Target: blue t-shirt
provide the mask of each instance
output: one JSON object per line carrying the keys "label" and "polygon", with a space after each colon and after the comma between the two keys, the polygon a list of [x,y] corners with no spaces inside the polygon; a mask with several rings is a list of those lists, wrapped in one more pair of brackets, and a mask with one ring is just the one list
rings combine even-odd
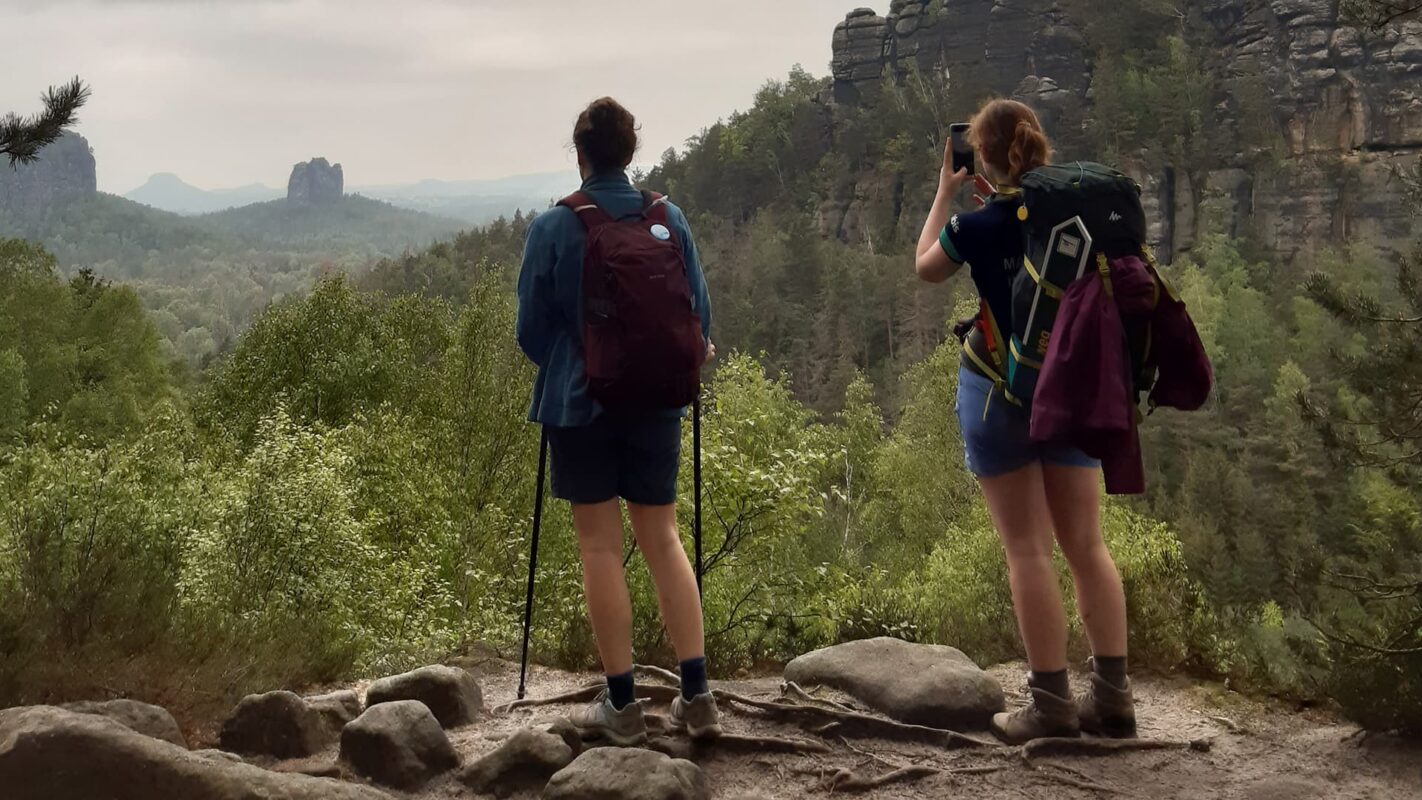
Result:
{"label": "blue t-shirt", "polygon": [[[970,274],[978,293],[1000,325],[1007,326],[1011,318],[1012,295],[1011,280],[1021,266],[1024,254],[1022,223],[1017,216],[1021,201],[1019,196],[997,195],[981,210],[954,215],[940,235],[940,242],[950,258],[957,263],[969,265]],[[979,329],[975,328],[967,343],[987,363],[991,364],[991,353]],[[976,363],[965,356],[964,363],[975,371],[982,372]]]}
{"label": "blue t-shirt", "polygon": [[[553,427],[579,427],[589,424],[602,412],[601,406],[589,395],[582,348],[583,280],[586,228],[572,210],[559,206],[540,214],[529,227],[518,285],[517,338],[522,350],[538,367],[528,420]],[[581,189],[601,208],[616,219],[642,212],[644,197],[623,172],[595,175],[586,180]],[[668,221],[682,246],[695,310],[699,315],[708,341],[710,336],[711,308],[704,277],[687,219],[680,209],[668,202]],[[681,415],[684,410],[674,410],[669,414]]]}

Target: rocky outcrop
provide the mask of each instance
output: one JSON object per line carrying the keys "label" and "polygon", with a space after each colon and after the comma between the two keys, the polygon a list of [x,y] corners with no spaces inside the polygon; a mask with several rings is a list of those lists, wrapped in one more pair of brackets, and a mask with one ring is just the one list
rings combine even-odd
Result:
{"label": "rocky outcrop", "polygon": [[72,712],[53,707],[23,707],[0,711],[0,795],[7,800],[50,800],[90,798],[109,800],[155,800],[159,798],[182,798],[186,800],[390,800],[389,796],[372,788],[298,775],[280,774],[242,763],[208,757],[136,732],[102,716]]}
{"label": "rocky outcrop", "polygon": [[[1395,173],[1422,157],[1422,22],[1408,22],[1382,32],[1362,31],[1341,23],[1338,0],[1200,0],[1186,6],[1186,28],[1218,94],[1218,125],[1227,143],[1214,164],[1166,164],[1146,153],[1139,167],[1123,164],[1145,185],[1154,242],[1166,256],[1190,250],[1197,238],[1201,204],[1212,196],[1224,202],[1234,232],[1249,231],[1284,259],[1353,237],[1387,245],[1410,241],[1419,229]],[[874,88],[886,80],[902,80],[913,70],[948,75],[953,92],[1017,97],[1037,108],[1069,157],[1099,156],[1080,125],[1093,98],[1092,46],[1069,11],[1086,5],[1044,0],[893,0],[886,17],[864,8],[852,12],[834,33],[833,95],[838,104],[870,103]],[[1284,160],[1263,170],[1250,134],[1237,129],[1245,106],[1260,106],[1283,146]],[[856,200],[845,196],[825,217],[841,236],[852,235]]]}
{"label": "rocky outcrop", "polygon": [[342,729],[339,760],[348,764],[358,773],[384,785],[405,789],[417,788],[432,777],[458,766],[459,758],[443,729],[425,705],[413,700],[379,703]]}
{"label": "rocky outcrop", "polygon": [[92,195],[97,192],[96,162],[88,142],[84,137],[71,132],[43,150],[37,161],[12,168],[6,159],[0,159],[0,210],[15,213],[35,212],[67,199]]}
{"label": "rocky outcrop", "polygon": [[876,711],[905,723],[955,730],[985,729],[993,714],[1003,710],[1006,702],[1000,685],[959,650],[947,646],[915,644],[884,637],[838,644],[793,659],[785,668],[785,679],[806,686],[825,686],[843,691]]}
{"label": "rocky outcrop", "polygon": [[187,742],[171,713],[161,707],[126,699],[99,702],[77,702],[61,706],[66,710],[78,713],[98,715],[109,718],[136,732],[186,748]]}
{"label": "rocky outcrop", "polygon": [[327,159],[318,157],[294,166],[288,184],[288,201],[299,205],[312,205],[339,202],[344,196],[344,178],[342,166],[338,164],[331,165]]}
{"label": "rocky outcrop", "polygon": [[472,675],[460,668],[438,665],[421,668],[404,674],[383,678],[372,683],[367,690],[366,701],[368,708],[383,703],[405,700],[419,701],[428,707],[442,726],[452,728],[469,724],[475,721],[483,706],[481,686]]}

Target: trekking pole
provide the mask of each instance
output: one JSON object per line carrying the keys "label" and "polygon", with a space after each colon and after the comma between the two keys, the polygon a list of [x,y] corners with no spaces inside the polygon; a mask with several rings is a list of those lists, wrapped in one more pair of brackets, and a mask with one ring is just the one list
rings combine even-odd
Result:
{"label": "trekking pole", "polygon": [[528,665],[532,615],[533,613],[536,569],[541,522],[548,451],[548,435],[546,426],[541,426],[539,461],[537,476],[536,498],[534,508],[530,558],[524,619],[520,679],[517,695],[518,700],[524,699],[526,694],[526,678]]}
{"label": "trekking pole", "polygon": [[700,391],[693,403],[694,480],[694,525],[695,571],[699,597],[705,595],[702,589],[703,577],[702,516],[702,464],[701,441],[701,408]]}

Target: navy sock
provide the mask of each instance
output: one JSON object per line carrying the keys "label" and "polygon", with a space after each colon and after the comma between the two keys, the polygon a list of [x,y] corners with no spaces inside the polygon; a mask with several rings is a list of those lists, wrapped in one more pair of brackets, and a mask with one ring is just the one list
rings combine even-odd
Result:
{"label": "navy sock", "polygon": [[610,675],[606,677],[608,689],[608,699],[613,708],[620,711],[635,701],[635,688],[634,671],[619,675]]}
{"label": "navy sock", "polygon": [[697,696],[709,692],[706,670],[706,661],[705,657],[701,657],[680,662],[680,672],[683,698],[688,701],[693,699]]}
{"label": "navy sock", "polygon": [[1064,669],[1059,671],[1049,672],[1031,671],[1029,678],[1029,686],[1045,691],[1060,698],[1070,698],[1070,688],[1068,671]]}
{"label": "navy sock", "polygon": [[1114,657],[1094,656],[1092,660],[1095,673],[1117,688],[1124,689],[1128,685],[1127,656]]}

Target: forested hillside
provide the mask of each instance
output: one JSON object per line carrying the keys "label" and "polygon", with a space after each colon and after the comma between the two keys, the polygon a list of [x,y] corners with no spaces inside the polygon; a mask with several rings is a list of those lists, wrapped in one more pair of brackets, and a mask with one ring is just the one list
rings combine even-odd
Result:
{"label": "forested hillside", "polygon": [[267,304],[294,292],[306,291],[324,271],[359,271],[375,260],[423,249],[463,228],[460,223],[353,195],[333,204],[299,207],[277,200],[198,217],[183,217],[104,193],[78,193],[0,210],[0,236],[19,237],[44,244],[67,274],[86,268],[100,276],[132,286],[155,316],[161,334],[182,360],[195,366],[231,344]]}
{"label": "forested hillside", "polygon": [[[512,287],[527,218],[500,222],[298,293],[327,241],[293,230],[287,252],[242,251],[244,227],[263,207],[199,228],[171,228],[173,247],[145,247],[143,237],[178,218],[143,217],[101,198],[65,223],[111,236],[110,284],[86,272],[69,279],[41,246],[8,240],[0,249],[0,669],[0,704],[117,692],[154,700],[199,719],[246,690],[314,683],[408,665],[484,642],[508,650],[518,637],[538,434],[524,420],[531,370],[514,345]],[[1001,550],[963,461],[953,404],[959,349],[947,328],[970,307],[968,286],[926,287],[912,277],[912,243],[936,181],[946,124],[969,114],[984,92],[908,64],[852,81],[797,71],[764,87],[752,107],[710,127],[644,177],[689,212],[711,285],[721,359],[709,381],[705,431],[708,649],[715,672],[778,662],[834,641],[883,634],[954,645],[987,663],[1020,655]],[[1195,415],[1154,414],[1146,423],[1151,494],[1106,505],[1105,531],[1126,580],[1135,664],[1188,673],[1305,704],[1334,704],[1373,729],[1422,727],[1422,510],[1418,494],[1419,297],[1410,242],[1346,235],[1295,254],[1240,220],[1237,193],[1201,191],[1192,213],[1190,247],[1174,246],[1170,273],[1187,298],[1215,362],[1220,388],[1209,408]],[[1080,118],[1054,117],[1069,154],[1116,160],[1154,153],[1170,164],[1226,148],[1266,167],[1275,148],[1288,153],[1288,126],[1264,104],[1234,108],[1227,139],[1208,125],[1219,91],[1201,19],[1135,0],[1114,17],[1079,32],[1094,74],[1110,76]],[[550,503],[540,563],[535,655],[550,663],[581,667],[594,663],[566,506]],[[641,660],[669,658],[647,572],[632,569]],[[197,375],[185,375],[161,339],[197,326],[213,338],[179,350],[215,358]]]}

